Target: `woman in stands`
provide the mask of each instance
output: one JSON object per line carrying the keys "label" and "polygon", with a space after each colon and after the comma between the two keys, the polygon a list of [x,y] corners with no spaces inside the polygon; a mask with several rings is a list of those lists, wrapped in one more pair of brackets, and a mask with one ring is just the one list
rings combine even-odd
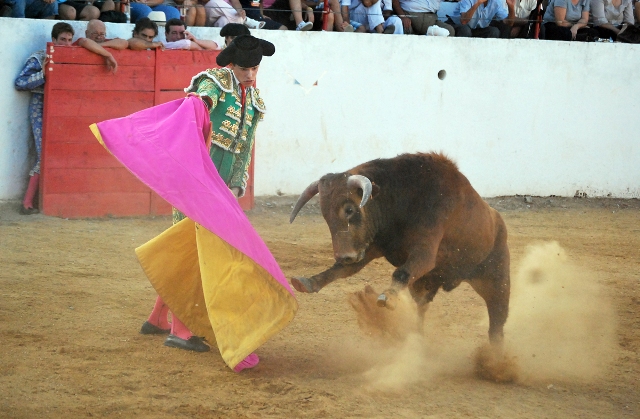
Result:
{"label": "woman in stands", "polygon": [[594,41],[598,36],[598,32],[594,29],[588,27],[590,7],[591,0],[550,0],[543,18],[546,33],[545,37],[549,40],[578,41]]}
{"label": "woman in stands", "polygon": [[618,34],[629,25],[634,25],[634,19],[633,0],[591,0],[591,12],[593,19],[594,28],[598,31],[600,38],[616,40]]}

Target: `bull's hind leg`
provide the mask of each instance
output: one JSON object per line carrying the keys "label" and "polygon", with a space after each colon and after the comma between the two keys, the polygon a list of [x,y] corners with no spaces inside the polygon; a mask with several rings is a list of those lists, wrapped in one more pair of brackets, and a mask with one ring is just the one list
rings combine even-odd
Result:
{"label": "bull's hind leg", "polygon": [[510,292],[510,266],[509,251],[507,246],[505,236],[505,241],[495,248],[491,253],[473,273],[469,282],[475,291],[485,300],[488,311],[490,324],[489,331],[489,336],[491,344],[501,344],[503,340],[503,328],[508,316]]}

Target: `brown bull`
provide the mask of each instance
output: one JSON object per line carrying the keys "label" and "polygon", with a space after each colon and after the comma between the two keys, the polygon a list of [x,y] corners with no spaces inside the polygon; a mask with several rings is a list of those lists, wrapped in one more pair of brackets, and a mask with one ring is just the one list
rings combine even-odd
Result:
{"label": "brown bull", "polygon": [[507,243],[507,229],[500,215],[482,199],[452,161],[439,153],[420,154],[404,154],[392,159],[378,159],[363,164],[343,173],[326,175],[312,184],[302,193],[291,214],[290,223],[294,220],[299,211],[314,195],[319,194],[321,211],[330,229],[336,263],[330,269],[308,278],[293,278],[291,282],[295,289],[301,292],[316,292],[335,280],[353,275],[374,259],[384,257],[397,268],[392,275],[392,286],[378,297],[378,305],[393,309],[398,291],[407,286],[417,304],[422,321],[428,305],[441,287],[449,292],[466,280],[486,302],[490,320],[489,337],[494,344],[502,341],[504,324],[507,320],[510,290],[510,261]]}

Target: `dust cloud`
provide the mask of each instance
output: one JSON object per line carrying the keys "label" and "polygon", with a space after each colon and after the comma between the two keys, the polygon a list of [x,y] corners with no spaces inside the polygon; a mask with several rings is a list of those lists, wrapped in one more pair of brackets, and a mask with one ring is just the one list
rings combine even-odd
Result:
{"label": "dust cloud", "polygon": [[[420,333],[416,307],[408,292],[399,293],[397,307],[394,311],[377,307],[376,302],[378,293],[369,286],[349,296],[349,303],[355,311],[359,327],[371,339],[363,345],[352,344],[350,353],[370,365],[364,375],[370,389],[386,391],[400,390],[405,386],[419,381],[430,382],[451,374],[474,375],[497,382],[529,382],[552,380],[574,380],[591,379],[604,371],[612,360],[612,354],[616,344],[615,329],[615,313],[596,276],[586,271],[570,261],[566,253],[557,242],[547,242],[529,246],[512,279],[510,313],[505,329],[505,345],[501,348],[493,347],[486,341],[479,345],[477,341],[443,328],[428,328]],[[488,325],[488,316],[481,323]]]}
{"label": "dust cloud", "polygon": [[349,302],[356,313],[360,329],[371,339],[365,344],[351,344],[350,353],[369,366],[363,375],[367,383],[366,387],[372,390],[389,391],[399,391],[407,385],[418,382],[433,382],[438,376],[455,371],[469,371],[472,367],[468,354],[472,347],[462,347],[443,334],[441,329],[429,330],[428,334],[421,333],[416,305],[407,290],[399,293],[396,308],[393,310],[377,307],[376,302],[379,293],[369,286],[363,290],[350,295]]}
{"label": "dust cloud", "polygon": [[516,274],[512,277],[512,288],[509,317],[505,329],[509,351],[517,357],[523,380],[574,379],[591,379],[602,373],[612,360],[616,344],[616,326],[614,309],[596,275],[591,273],[571,262],[563,248],[555,241],[529,246]]}

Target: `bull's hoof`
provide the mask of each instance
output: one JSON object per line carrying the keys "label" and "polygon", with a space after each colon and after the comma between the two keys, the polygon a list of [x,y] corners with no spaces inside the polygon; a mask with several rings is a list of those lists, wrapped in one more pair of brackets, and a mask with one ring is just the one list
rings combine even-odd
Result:
{"label": "bull's hoof", "polygon": [[383,293],[378,296],[377,302],[377,306],[380,307],[384,307],[388,309],[393,310],[395,309],[395,304],[394,299],[389,297],[384,293]]}
{"label": "bull's hoof", "polygon": [[307,293],[311,293],[314,292],[311,282],[308,278],[298,277],[292,277],[291,282],[292,286],[299,292]]}

